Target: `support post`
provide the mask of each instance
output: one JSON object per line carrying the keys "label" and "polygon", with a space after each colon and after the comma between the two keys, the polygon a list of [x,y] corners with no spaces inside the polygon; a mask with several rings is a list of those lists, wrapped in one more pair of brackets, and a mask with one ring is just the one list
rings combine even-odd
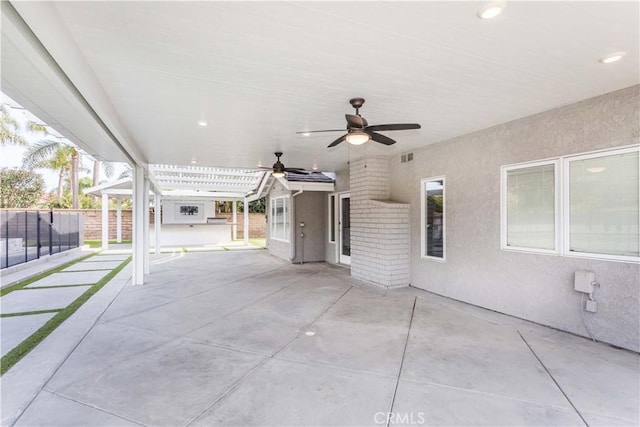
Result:
{"label": "support post", "polygon": [[116,219],[117,231],[116,242],[118,243],[122,243],[122,207],[121,202],[122,202],[120,198],[116,198]]}
{"label": "support post", "polygon": [[233,199],[232,204],[232,240],[236,241],[237,237],[237,201]]}
{"label": "support post", "polygon": [[247,199],[245,196],[244,200],[243,211],[244,215],[243,216],[243,231],[244,245],[248,247],[249,241],[249,208]]}
{"label": "support post", "polygon": [[149,256],[150,248],[149,235],[150,221],[149,210],[150,204],[149,199],[150,183],[149,179],[145,176],[143,185],[144,195],[144,237],[143,235],[144,243],[144,257],[143,270],[145,275],[150,274],[150,263]]}
{"label": "support post", "polygon": [[132,264],[132,271],[133,275],[132,280],[133,285],[143,285],[144,281],[144,234],[143,230],[144,224],[144,169],[140,166],[134,164],[133,171],[133,221],[132,247],[133,251]]}
{"label": "support post", "polygon": [[161,212],[162,200],[161,196],[157,190],[154,196],[154,202],[155,206],[154,213],[154,220],[155,242],[155,254],[160,254],[161,252],[160,240],[161,230]]}
{"label": "support post", "polygon": [[101,246],[103,250],[107,250],[109,245],[109,205],[108,194],[102,193],[102,227],[101,232],[102,244]]}

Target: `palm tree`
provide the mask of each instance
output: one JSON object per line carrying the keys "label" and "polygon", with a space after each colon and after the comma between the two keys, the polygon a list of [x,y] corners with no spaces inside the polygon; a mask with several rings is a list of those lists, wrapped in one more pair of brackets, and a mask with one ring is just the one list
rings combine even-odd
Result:
{"label": "palm tree", "polygon": [[58,201],[62,199],[64,178],[67,174],[70,178],[72,198],[72,208],[78,209],[78,189],[79,151],[75,147],[59,141],[47,140],[42,140],[31,146],[25,153],[23,159],[24,166],[28,168],[45,168],[58,171],[59,175],[57,194]]}
{"label": "palm tree", "polygon": [[93,159],[93,171],[92,186],[97,186],[100,182],[100,174],[101,166],[107,178],[109,178],[113,175],[114,169],[113,163],[109,162],[103,162],[97,159]]}
{"label": "palm tree", "polygon": [[9,108],[7,104],[2,104],[0,107],[0,145],[27,145],[27,141],[21,133],[20,124],[9,114]]}

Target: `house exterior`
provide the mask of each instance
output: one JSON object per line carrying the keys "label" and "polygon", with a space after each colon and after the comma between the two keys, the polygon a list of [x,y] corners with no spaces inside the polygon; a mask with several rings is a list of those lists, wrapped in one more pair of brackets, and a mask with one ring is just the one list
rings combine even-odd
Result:
{"label": "house exterior", "polygon": [[327,232],[326,219],[326,205],[327,193],[334,191],[334,178],[318,173],[312,173],[308,175],[288,173],[285,177],[273,180],[267,192],[267,201],[266,206],[268,249],[270,254],[289,261],[297,263],[325,261],[325,237]]}
{"label": "house exterior", "polygon": [[[640,288],[638,197],[638,161],[640,86],[635,86],[493,127],[394,156],[367,155],[366,150],[351,150],[349,169],[337,172],[334,191],[296,193],[278,181],[269,189],[270,213],[281,207],[288,220],[275,237],[270,227],[269,250],[273,255],[296,262],[321,261],[350,266],[352,277],[381,287],[413,286],[447,297],[595,339],[636,351],[640,350],[639,306]],[[593,272],[595,283],[589,293],[575,291],[576,272]],[[595,312],[585,312],[585,300],[595,301]]]}

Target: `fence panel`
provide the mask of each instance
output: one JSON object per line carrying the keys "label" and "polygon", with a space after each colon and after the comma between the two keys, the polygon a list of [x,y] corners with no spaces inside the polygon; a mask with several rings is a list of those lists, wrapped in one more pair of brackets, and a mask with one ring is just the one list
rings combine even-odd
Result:
{"label": "fence panel", "polygon": [[39,258],[43,256],[57,253],[78,247],[80,240],[80,217],[78,213],[70,214],[54,212],[42,213],[35,211],[0,211],[0,268],[5,268]]}

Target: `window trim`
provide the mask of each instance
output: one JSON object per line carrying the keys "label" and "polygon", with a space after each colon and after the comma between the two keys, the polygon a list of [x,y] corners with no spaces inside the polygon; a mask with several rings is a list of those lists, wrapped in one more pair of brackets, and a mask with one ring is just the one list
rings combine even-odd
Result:
{"label": "window trim", "polygon": [[[520,163],[512,165],[506,165],[501,167],[501,202],[500,206],[501,218],[501,249],[507,251],[538,253],[554,255],[560,255],[562,246],[560,217],[559,213],[561,199],[560,170],[561,167],[559,159],[546,160]],[[524,169],[548,165],[554,165],[554,249],[545,249],[515,246],[508,245],[507,196],[508,196],[507,185],[507,176],[508,172],[513,170]]]}
{"label": "window trim", "polygon": [[[421,259],[443,263],[446,263],[446,226],[447,222],[446,217],[447,213],[446,198],[446,179],[445,175],[441,175],[420,179],[420,188],[421,218],[420,222],[421,226],[421,254],[420,252]],[[426,193],[425,191],[426,183],[432,181],[439,181],[442,180],[443,190],[443,248],[443,254],[442,258],[429,255],[426,255],[426,244],[425,239],[426,235],[425,230],[425,221],[426,215],[425,197]]]}
{"label": "window trim", "polygon": [[[640,145],[635,144],[626,146],[603,149],[534,161],[501,166],[500,206],[501,224],[501,249],[505,251],[567,257],[572,258],[591,259],[605,261],[640,264],[640,256],[635,256],[600,254],[570,251],[570,212],[569,205],[570,201],[569,186],[569,163],[573,161],[636,152],[640,154]],[[543,250],[532,248],[522,248],[506,246],[506,170],[509,170],[553,163],[558,164],[555,168],[556,208],[556,251]]]}
{"label": "window trim", "polygon": [[[286,225],[288,217],[290,210],[290,195],[279,196],[270,198],[270,209],[271,213],[270,228],[270,240],[274,240],[282,242],[289,243],[290,242],[289,233],[286,232]],[[283,224],[285,238],[283,239],[275,237],[275,220],[276,216],[274,210],[274,203],[280,199],[285,199],[288,201],[284,205],[283,203],[284,217],[285,222]]]}
{"label": "window trim", "polygon": [[567,257],[597,259],[602,260],[623,262],[640,263],[640,256],[620,255],[602,254],[574,251],[570,251],[571,244],[570,201],[570,162],[605,157],[637,152],[640,160],[640,146],[632,146],[615,149],[610,149],[562,157],[563,175],[563,180],[562,217],[564,226],[563,233],[563,240],[565,244],[563,255]]}

